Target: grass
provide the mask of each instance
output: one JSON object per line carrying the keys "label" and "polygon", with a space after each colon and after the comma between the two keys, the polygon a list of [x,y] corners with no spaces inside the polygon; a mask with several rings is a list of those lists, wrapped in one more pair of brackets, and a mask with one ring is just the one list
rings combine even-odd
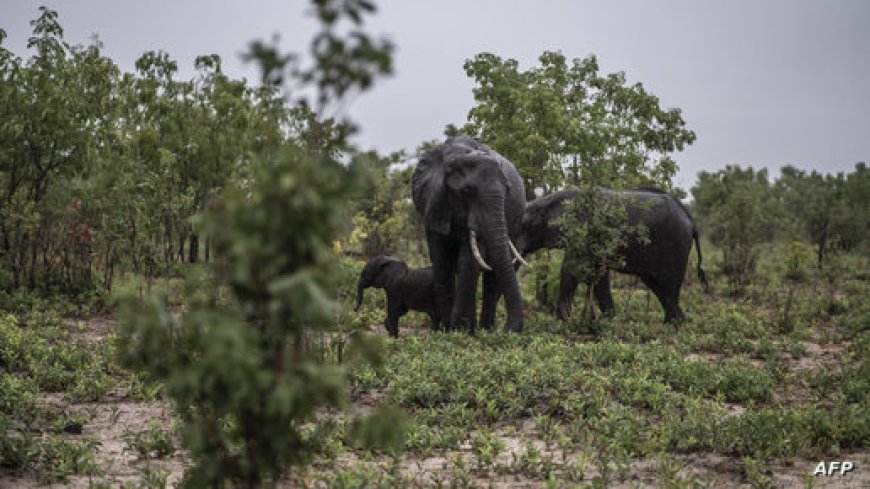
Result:
{"label": "grass", "polygon": [[[829,286],[811,266],[787,277],[771,256],[758,269],[771,275],[763,282],[786,290],[756,286],[741,297],[728,297],[725,282],[715,282],[713,295],[702,295],[698,287],[686,286],[682,301],[691,319],[678,327],[661,323],[659,305],[643,288],[624,287],[632,281],[622,278],[615,294],[620,313],[591,325],[558,322],[532,304],[533,286],[526,285],[526,330],[522,333],[479,332],[474,338],[460,333],[437,333],[406,336],[391,343],[386,367],[380,372],[360,367],[351,371],[351,386],[358,397],[372,391],[386,392],[382,400],[402,407],[413,418],[404,449],[412,456],[427,457],[440,453],[471,452],[469,467],[454,468],[453,482],[462,487],[467,469],[479,474],[502,470],[545,483],[554,477],[575,483],[581,466],[560,461],[565,453],[609,453],[607,460],[591,456],[601,482],[620,475],[630,461],[645,458],[663,459],[659,471],[680,488],[694,480],[675,475],[673,454],[714,453],[729,457],[742,466],[741,480],[760,484],[769,479],[767,464],[799,458],[811,459],[866,449],[870,435],[870,385],[867,294],[870,288],[856,265],[854,274],[842,278],[832,299],[823,289]],[[544,441],[561,455],[551,464],[526,445],[512,452],[516,460],[497,462],[503,451],[496,433],[521,433],[522,441]],[[535,429],[523,429],[533,419]]]}
{"label": "grass", "polygon": [[21,299],[35,308],[24,313],[22,306],[17,314],[6,314],[0,318],[0,421],[0,467],[19,475],[29,471],[41,483],[65,482],[72,475],[93,475],[100,472],[94,460],[98,445],[92,438],[80,436],[89,419],[85,411],[71,410],[67,406],[95,401],[104,397],[115,381],[109,376],[110,354],[107,345],[93,345],[75,337],[76,327],[62,321],[58,311],[37,300]]}
{"label": "grass", "polygon": [[[359,448],[350,419],[326,412],[306,428],[304,442],[316,455],[309,469],[287,475],[291,483],[333,487],[486,486],[520,481],[546,487],[583,486],[600,488],[619,481],[637,482],[643,473],[661,487],[699,487],[715,480],[761,486],[776,484],[777,467],[792,465],[802,475],[799,461],[833,459],[848,453],[866,453],[870,434],[870,335],[870,284],[860,271],[867,268],[867,257],[852,257],[848,272],[834,284],[811,266],[788,269],[777,263],[775,250],[759,263],[760,280],[739,297],[728,296],[725,280],[714,281],[711,296],[690,281],[680,300],[690,319],[680,326],[663,324],[658,304],[644,288],[621,276],[614,282],[618,315],[590,324],[558,321],[536,304],[531,274],[524,274],[525,330],[519,334],[480,330],[476,335],[428,332],[424,315],[410,314],[403,319],[400,340],[386,340],[385,363],[377,369],[351,361],[347,336],[354,331],[375,329],[382,335],[383,296],[375,291],[367,294],[359,314],[348,313],[359,264],[347,262],[339,297],[344,306],[337,312],[338,332],[313,335],[311,343],[327,361],[347,363],[351,398],[359,410],[390,403],[408,414],[403,450],[396,452]],[[120,369],[113,361],[111,336],[87,341],[88,323],[69,319],[74,310],[25,297],[4,296],[9,312],[0,317],[0,434],[0,476],[29,477],[45,483],[63,482],[74,476],[99,477],[108,468],[97,465],[98,443],[87,435],[93,420],[85,406],[102,405],[112,391],[122,390],[129,399],[161,401],[163,388]],[[124,431],[121,439],[127,451],[140,459],[176,460],[183,455],[173,425],[155,421]],[[164,487],[170,474],[160,467],[139,470],[138,487]],[[717,456],[729,462],[721,471],[698,467],[696,460]],[[171,296],[177,287],[154,283]]]}

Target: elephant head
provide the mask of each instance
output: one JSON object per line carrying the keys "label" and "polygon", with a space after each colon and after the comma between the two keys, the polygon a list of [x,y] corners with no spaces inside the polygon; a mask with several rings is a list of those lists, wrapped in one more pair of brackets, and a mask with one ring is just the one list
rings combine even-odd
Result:
{"label": "elephant head", "polygon": [[[455,286],[453,311],[441,311],[443,317],[468,317],[468,310],[455,310],[471,307],[462,298],[473,297],[477,276],[466,272],[469,266],[476,267],[466,259],[471,256],[479,267],[494,274],[501,293],[505,296],[508,318],[506,329],[519,330],[522,325],[521,301],[513,262],[519,254],[510,239],[520,233],[525,203],[525,192],[522,180],[511,163],[490,148],[467,136],[453,137],[422,155],[413,176],[412,187],[415,207],[423,217],[429,240],[430,256],[436,276],[436,302],[444,302],[445,289],[452,290],[454,272],[460,274]],[[481,248],[486,251],[485,261]]]}
{"label": "elephant head", "polygon": [[527,203],[524,214],[521,233],[518,237],[516,243],[522,255],[526,255],[543,248],[554,248],[558,247],[561,236],[557,228],[551,225],[552,221],[563,213],[565,202],[576,197],[579,192],[570,189],[556,192],[552,194],[538,198]]}
{"label": "elephant head", "polygon": [[370,260],[365,266],[361,272],[358,282],[355,306],[353,310],[357,311],[361,305],[363,298],[364,289],[371,287],[384,289],[394,284],[403,278],[408,272],[408,267],[403,261],[390,257],[382,255]]}

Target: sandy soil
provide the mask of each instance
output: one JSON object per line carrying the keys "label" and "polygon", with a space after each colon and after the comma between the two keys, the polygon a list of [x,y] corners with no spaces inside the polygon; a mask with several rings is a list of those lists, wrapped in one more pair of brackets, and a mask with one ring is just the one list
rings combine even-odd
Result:
{"label": "sandy soil", "polygon": [[[153,419],[168,427],[174,422],[169,405],[158,401],[147,402],[134,400],[117,388],[98,403],[68,405],[61,396],[46,396],[41,402],[57,409],[67,409],[84,414],[89,419],[80,435],[65,435],[72,439],[90,438],[98,442],[96,461],[102,473],[96,476],[72,477],[69,482],[50,487],[84,488],[98,481],[117,488],[125,484],[136,485],[144,470],[168,470],[168,487],[174,487],[180,479],[187,462],[182,451],[159,460],[142,460],[126,448],[125,434],[145,430]],[[470,475],[469,484],[478,487],[544,487],[544,483],[528,478],[515,464],[527,448],[521,440],[531,440],[532,446],[544,456],[551,456],[554,461],[567,463],[583,474],[583,481],[589,481],[600,475],[592,454],[577,452],[563,453],[555,446],[546,446],[530,419],[510,430],[499,429],[494,433],[505,443],[505,449],[497,459],[498,471],[491,469],[478,470],[469,442],[464,443],[459,450],[441,452],[424,457],[405,455],[400,462],[402,476],[426,487],[451,481],[457,457],[461,457]],[[842,488],[870,488],[870,450],[839,454],[835,459],[852,461],[856,469],[845,475],[813,476],[813,472],[821,460],[798,459],[770,464],[768,475],[776,487],[799,487]],[[704,487],[749,487],[743,476],[742,460],[713,453],[673,454],[678,467],[675,478],[699,480]],[[661,460],[644,458],[631,461],[624,478],[614,474],[612,487],[658,487]],[[823,345],[807,342],[805,357],[787,360],[791,371],[822,368],[835,364],[843,349],[842,345]],[[343,453],[332,466],[317,465],[304,477],[308,483],[320,487],[316,480],[339,468],[349,468],[360,463],[387,466],[388,460],[361,461],[351,453]],[[97,317],[78,325],[75,336],[94,343],[106,340],[115,322],[106,317]],[[16,477],[0,468],[0,488],[32,488],[40,486],[31,475]],[[368,412],[386,393],[377,390],[357,396],[354,400],[357,412]],[[428,330],[420,325],[409,324],[402,327],[402,334],[427,334]],[[736,416],[746,411],[740,404],[727,404],[728,414]],[[298,487],[298,482],[284,481],[280,487]],[[800,387],[788,395],[800,395]],[[706,360],[706,355],[696,355],[699,361]],[[373,325],[373,332],[383,329]]]}

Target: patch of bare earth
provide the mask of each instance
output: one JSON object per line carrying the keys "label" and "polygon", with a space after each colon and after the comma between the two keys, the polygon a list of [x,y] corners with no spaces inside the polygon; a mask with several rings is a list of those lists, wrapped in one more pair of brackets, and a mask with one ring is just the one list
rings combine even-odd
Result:
{"label": "patch of bare earth", "polygon": [[75,340],[83,340],[91,344],[98,344],[107,341],[108,336],[115,330],[116,322],[112,317],[101,315],[91,317],[86,320],[70,320],[66,321],[71,338]]}
{"label": "patch of bare earth", "polygon": [[[462,443],[458,450],[438,450],[428,455],[404,455],[399,462],[399,472],[402,483],[410,487],[454,487],[463,473],[468,487],[516,488],[538,488],[547,486],[540,462],[546,459],[552,460],[553,473],[557,480],[570,486],[591,482],[603,474],[595,453],[581,449],[564,451],[554,444],[547,445],[533,426],[533,421],[526,420],[514,429],[499,429],[492,433],[504,443],[504,449],[491,465],[480,468],[469,441]],[[802,459],[771,463],[769,476],[775,487],[806,487],[808,480],[812,480],[813,487],[836,488],[870,488],[869,451],[842,453],[836,459],[852,461],[857,469],[845,475],[819,476],[812,475],[820,461]],[[699,483],[703,487],[718,488],[751,487],[744,477],[743,461],[739,458],[711,452],[671,455],[677,467],[666,476],[669,483],[678,481]],[[654,457],[631,459],[623,469],[610,465],[610,488],[655,488],[663,486],[663,461]],[[385,473],[389,472],[391,463],[387,457],[361,457],[352,452],[342,454],[333,463],[317,467],[305,477],[305,484],[311,487],[326,487],[329,476],[340,470],[349,470],[363,466]],[[538,454],[537,463],[523,464],[524,455],[531,449]],[[285,481],[280,487],[297,487],[301,483]]]}
{"label": "patch of bare earth", "polygon": [[[51,484],[51,487],[85,488],[96,482],[105,482],[111,487],[118,487],[126,483],[137,483],[145,470],[167,470],[169,487],[174,487],[180,481],[185,465],[182,451],[178,450],[172,455],[161,459],[145,460],[138,458],[137,454],[127,449],[126,435],[144,431],[153,420],[159,422],[162,429],[169,429],[174,423],[168,404],[158,401],[143,401],[134,399],[117,386],[97,403],[70,403],[58,394],[47,395],[40,399],[41,408],[55,411],[83,414],[86,420],[80,434],[65,434],[61,436],[70,441],[91,440],[96,441],[96,453],[94,459],[99,471],[97,475],[83,476],[71,476],[67,482]],[[115,325],[115,321],[109,317],[99,316],[83,321],[68,321],[72,339],[96,345],[107,340]],[[0,488],[29,488],[40,487],[34,474],[26,473],[19,477],[0,472]],[[176,447],[181,446],[176,439]]]}
{"label": "patch of bare earth", "polygon": [[[582,447],[564,451],[555,444],[546,444],[530,419],[496,429],[493,434],[503,442],[504,448],[491,466],[480,467],[469,442],[474,433],[456,450],[439,450],[425,455],[404,454],[399,461],[400,478],[410,486],[423,487],[450,486],[457,478],[457,461],[461,461],[470,487],[521,488],[545,487],[540,460],[550,459],[559,481],[575,480],[571,485],[589,482],[603,474],[595,453]],[[95,476],[73,476],[68,482],[51,487],[84,488],[95,482],[103,482],[112,487],[138,482],[144,470],[168,470],[168,487],[176,487],[188,462],[181,450],[160,460],[143,460],[126,448],[125,435],[143,431],[155,419],[167,430],[174,422],[169,406],[163,402],[134,400],[120,389],[115,389],[97,403],[69,404],[60,396],[47,396],[41,401],[55,409],[86,413],[88,421],[79,435],[62,435],[71,440],[88,438],[98,442],[95,461],[101,472]],[[769,464],[771,482],[778,487],[805,487],[809,480],[815,488],[870,488],[870,450],[839,454],[835,459],[852,461],[856,469],[844,475],[816,476],[812,474],[821,460],[794,459]],[[670,455],[677,464],[669,476],[670,480],[699,481],[706,488],[750,487],[743,474],[743,461],[739,458],[711,452]],[[345,451],[334,462],[318,461],[302,478],[282,481],[278,487],[300,487],[303,481],[307,487],[327,487],[325,481],[337,471],[367,465],[384,472],[389,471],[390,461],[387,457],[371,457]],[[629,460],[622,471],[611,465],[611,487],[620,488],[634,487],[653,488],[663,485],[662,460],[647,457]],[[805,356],[786,361],[789,371],[801,375],[809,371],[836,366],[845,345],[822,345],[807,341]],[[96,344],[107,340],[115,325],[111,318],[95,317],[71,327],[74,337]],[[388,391],[381,389],[356,394],[353,399],[357,414],[367,413],[380,403]],[[0,488],[31,488],[40,487],[32,473],[17,478],[0,471]],[[400,335],[427,335],[430,331],[428,323],[407,321],[400,328]],[[699,361],[720,361],[724,355],[711,353],[692,353],[687,358]],[[738,403],[725,405],[728,416],[741,416],[747,409]],[[788,400],[800,403],[803,387],[787,392]],[[539,463],[523,464],[523,458],[531,450],[538,454]],[[369,327],[372,332],[385,334],[380,324]],[[328,413],[338,417],[342,413]]]}
{"label": "patch of bare earth", "polygon": [[793,361],[791,367],[795,370],[817,370],[839,366],[840,362],[840,357],[848,346],[848,343],[832,344],[826,344],[824,345],[813,342],[802,342],[806,351],[805,355]]}
{"label": "patch of bare earth", "polygon": [[67,487],[87,487],[92,479],[108,483],[113,487],[117,487],[124,483],[134,483],[140,480],[142,470],[165,470],[169,472],[168,483],[172,488],[180,481],[184,468],[184,460],[181,452],[177,450],[173,455],[160,459],[145,460],[126,448],[125,435],[144,431],[152,420],[159,422],[164,429],[170,428],[174,423],[169,406],[159,402],[133,402],[120,400],[114,401],[83,405],[87,409],[92,409],[95,415],[85,426],[81,436],[88,437],[99,442],[95,460],[101,472],[100,476],[82,477],[72,477]]}

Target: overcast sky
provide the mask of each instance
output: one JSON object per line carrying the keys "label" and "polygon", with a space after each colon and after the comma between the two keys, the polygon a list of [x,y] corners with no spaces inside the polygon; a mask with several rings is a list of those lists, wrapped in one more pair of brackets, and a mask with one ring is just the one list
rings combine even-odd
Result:
{"label": "overcast sky", "polygon": [[[367,24],[371,33],[390,38],[397,46],[394,77],[380,82],[374,90],[359,97],[348,111],[362,130],[355,143],[362,148],[386,152],[415,148],[420,142],[441,137],[445,124],[462,124],[472,104],[472,83],[461,70],[464,60],[484,51],[519,60],[522,68],[530,67],[544,50],[559,50],[569,58],[596,55],[604,72],[624,71],[630,83],[639,82],[660,98],[663,108],[680,107],[688,126],[699,135],[694,145],[674,156],[680,167],[675,183],[688,190],[700,170],[715,171],[730,163],[775,169],[786,164],[828,172],[850,171],[858,161],[870,162],[870,0],[809,1],[805,0],[643,1],[379,0],[379,14]],[[92,0],[58,1],[0,0],[0,26],[8,35],[5,46],[23,57],[32,19],[38,16],[37,7],[43,3],[58,11],[67,42],[84,43],[96,32],[105,45],[105,51],[123,70],[132,71],[134,61],[146,50],[163,49],[179,62],[182,77],[190,78],[196,55],[216,53],[223,57],[225,73],[257,81],[256,68],[241,61],[240,54],[250,41],[280,33],[283,48],[304,53],[316,24],[307,14],[308,0],[158,0],[144,1]]]}

